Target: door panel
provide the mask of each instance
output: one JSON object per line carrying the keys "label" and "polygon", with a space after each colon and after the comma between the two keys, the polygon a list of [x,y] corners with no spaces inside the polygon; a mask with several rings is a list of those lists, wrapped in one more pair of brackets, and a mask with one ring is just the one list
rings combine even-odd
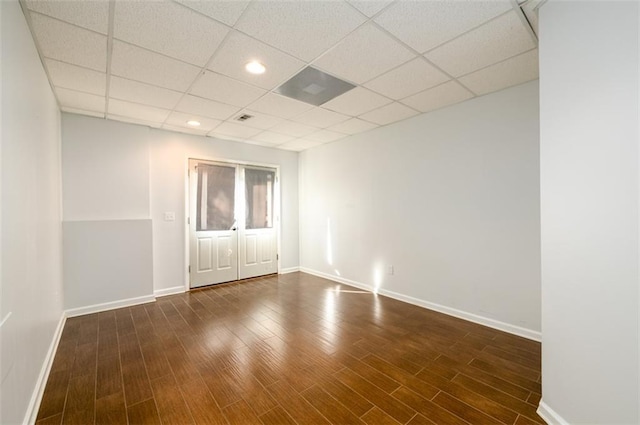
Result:
{"label": "door panel", "polygon": [[244,166],[206,161],[190,160],[189,228],[190,232],[190,287],[196,287],[225,282],[268,274],[277,273],[277,236],[275,223],[276,217],[276,169]]}
{"label": "door panel", "polygon": [[236,280],[238,279],[237,258],[237,235],[235,223],[236,213],[236,183],[237,169],[236,165],[219,164],[190,160],[190,218],[190,253],[190,287],[195,287]]}
{"label": "door panel", "polygon": [[212,256],[213,252],[212,247],[212,238],[208,237],[202,237],[197,240],[198,247],[197,250],[197,254],[198,260],[196,270],[198,272],[205,272],[213,270],[213,260]]}
{"label": "door panel", "polygon": [[245,242],[245,264],[250,265],[257,263],[257,255],[258,257],[257,248],[258,250],[257,237],[254,235],[247,235],[244,240]]}
{"label": "door panel", "polygon": [[239,265],[239,278],[248,278],[277,272],[277,249],[274,205],[275,199],[276,171],[272,169],[253,167],[244,167],[243,171],[244,201],[244,221],[239,227],[239,248],[241,261]]}

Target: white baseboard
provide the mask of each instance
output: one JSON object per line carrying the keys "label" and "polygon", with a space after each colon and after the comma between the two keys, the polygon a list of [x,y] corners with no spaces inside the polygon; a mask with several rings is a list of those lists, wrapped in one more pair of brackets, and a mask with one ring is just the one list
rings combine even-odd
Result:
{"label": "white baseboard", "polygon": [[281,268],[279,272],[279,274],[285,274],[292,273],[300,271],[300,268],[298,267],[291,267],[289,268]]}
{"label": "white baseboard", "polygon": [[158,290],[154,290],[154,296],[156,297],[160,297],[177,294],[186,292],[185,286],[180,285],[182,286],[177,286],[169,288],[160,289]]}
{"label": "white baseboard", "polygon": [[104,303],[66,310],[67,317],[72,317],[95,313],[105,311],[147,303],[155,301],[155,295],[147,295],[144,296]]}
{"label": "white baseboard", "polygon": [[[539,342],[541,341],[541,333],[537,331],[531,330],[493,319],[438,304],[384,289],[376,291],[382,295],[428,309],[476,323],[525,338]],[[374,292],[374,288],[370,285],[365,284],[341,277],[321,272],[303,267],[299,268],[303,272],[314,275],[369,291]]]}
{"label": "white baseboard", "polygon": [[300,271],[309,274],[317,276],[323,278],[359,288],[370,292],[374,292],[374,288],[372,286],[364,284],[363,283],[344,278],[340,276],[330,274],[303,267],[300,267]]}
{"label": "white baseboard", "polygon": [[23,423],[31,425],[35,423],[46,385],[51,369],[53,362],[67,317],[63,311],[55,331],[44,361],[28,406]]}
{"label": "white baseboard", "polygon": [[539,402],[539,406],[537,410],[537,414],[549,425],[569,425],[569,423],[565,420],[556,412],[552,409],[542,400]]}

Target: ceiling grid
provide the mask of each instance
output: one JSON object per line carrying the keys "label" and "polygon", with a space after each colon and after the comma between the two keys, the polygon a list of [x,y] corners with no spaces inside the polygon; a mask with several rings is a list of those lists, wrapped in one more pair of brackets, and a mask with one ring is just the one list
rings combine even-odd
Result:
{"label": "ceiling grid", "polygon": [[[538,78],[536,7],[542,0],[313,0],[304,2],[180,0],[96,0],[84,2],[69,0],[20,0],[56,99],[63,111],[135,123],[181,132],[297,151],[330,142]],[[276,90],[299,72],[311,66],[357,87],[317,106],[279,95]],[[267,66],[263,75],[248,74],[243,66],[253,59]],[[188,125],[187,121],[200,121],[199,128]],[[240,115],[252,115],[245,121],[235,120]]]}

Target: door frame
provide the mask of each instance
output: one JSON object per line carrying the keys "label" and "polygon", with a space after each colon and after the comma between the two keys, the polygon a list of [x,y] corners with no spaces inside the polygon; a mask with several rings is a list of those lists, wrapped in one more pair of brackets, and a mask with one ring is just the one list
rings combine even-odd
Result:
{"label": "door frame", "polygon": [[257,162],[241,160],[237,160],[215,157],[210,157],[199,155],[192,156],[186,155],[184,162],[184,187],[185,191],[184,206],[185,219],[183,225],[185,237],[183,241],[185,254],[183,260],[184,280],[185,292],[191,291],[189,269],[190,259],[190,231],[189,227],[190,211],[190,203],[189,161],[192,160],[208,162],[215,162],[223,164],[269,168],[275,169],[276,175],[276,184],[274,190],[274,211],[276,231],[276,235],[277,273],[280,274],[281,268],[281,260],[280,256],[281,248],[281,213],[280,166],[275,164]]}

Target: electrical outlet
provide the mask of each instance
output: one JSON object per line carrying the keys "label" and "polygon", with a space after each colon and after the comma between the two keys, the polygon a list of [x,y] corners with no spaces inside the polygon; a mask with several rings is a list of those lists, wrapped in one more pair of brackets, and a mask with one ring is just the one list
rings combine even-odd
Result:
{"label": "electrical outlet", "polygon": [[394,266],[392,265],[388,265],[387,268],[387,274],[390,275],[394,275]]}
{"label": "electrical outlet", "polygon": [[164,221],[175,221],[175,212],[165,212],[164,215]]}

